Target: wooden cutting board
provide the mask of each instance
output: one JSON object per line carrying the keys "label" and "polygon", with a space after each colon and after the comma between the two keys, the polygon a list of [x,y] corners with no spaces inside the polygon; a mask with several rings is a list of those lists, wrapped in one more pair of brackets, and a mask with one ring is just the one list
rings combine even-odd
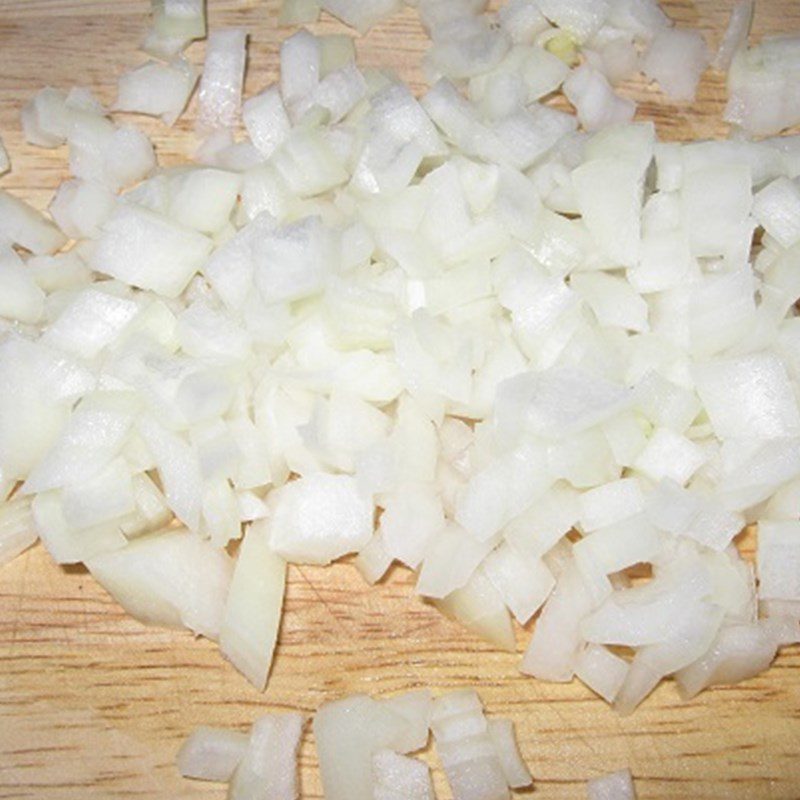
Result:
{"label": "wooden cutting board", "polygon": [[[536,778],[535,797],[552,800],[584,797],[586,779],[627,766],[633,770],[640,798],[800,798],[800,653],[796,647],[783,652],[769,673],[738,686],[713,689],[684,705],[672,685],[661,686],[631,718],[620,718],[583,686],[544,683],[519,675],[516,664],[531,632],[520,631],[517,654],[497,653],[412,596],[410,574],[396,569],[385,583],[369,590],[349,563],[327,569],[291,567],[282,633],[268,692],[260,695],[220,658],[214,645],[185,633],[149,629],[128,618],[82,568],[58,568],[39,545],[0,571],[0,797],[52,800],[142,797],[151,800],[225,796],[222,787],[181,780],[173,760],[182,739],[198,724],[244,727],[266,711],[300,708],[310,713],[326,700],[354,692],[391,693],[425,685],[436,691],[468,686],[479,688],[489,712],[515,720],[522,751]],[[11,154],[14,170],[0,184],[44,208],[58,183],[67,177],[65,150],[40,150],[23,143],[18,114],[27,97],[43,86],[91,85],[105,104],[113,100],[117,75],[144,60],[136,48],[149,22],[147,0],[0,0],[0,132]],[[655,119],[663,139],[725,136],[726,126],[719,121],[726,94],[721,76],[709,72],[691,109],[670,104],[642,81],[627,88],[640,102],[640,118]],[[275,79],[279,40],[276,0],[210,0],[210,26],[244,25],[251,37],[247,92],[256,91]],[[427,44],[414,12],[405,11],[357,43],[363,64],[391,66],[418,89],[422,86],[419,60]],[[679,23],[703,28],[712,47],[719,43],[731,0],[672,0],[665,5]],[[192,110],[173,130],[145,118],[130,118],[152,135],[163,163],[175,163],[193,151]],[[762,0],[756,15],[755,33],[800,31],[800,1]],[[301,753],[302,798],[322,798],[312,739],[308,735]],[[434,770],[439,798],[449,798],[441,773]],[[325,33],[344,29],[329,18],[317,26]],[[193,45],[188,55],[201,64],[203,44]]]}

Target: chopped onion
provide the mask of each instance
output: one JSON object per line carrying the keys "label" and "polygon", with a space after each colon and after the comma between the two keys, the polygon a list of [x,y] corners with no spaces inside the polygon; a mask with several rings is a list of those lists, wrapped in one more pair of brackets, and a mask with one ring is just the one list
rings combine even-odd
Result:
{"label": "chopped onion", "polygon": [[773,238],[784,248],[790,248],[800,240],[800,224],[797,219],[800,214],[800,190],[795,183],[783,176],[776,179],[763,188],[754,196],[752,213],[763,228]]}
{"label": "chopped onion", "polygon": [[205,4],[204,0],[152,0],[155,31],[163,38],[183,38],[188,40],[205,38],[206,32]]}
{"label": "chopped onion", "polygon": [[184,59],[178,59],[167,65],[148,62],[124,74],[119,81],[117,98],[114,110],[136,112],[160,117],[168,125],[173,125],[186,106],[197,80],[197,74],[193,66]]}
{"label": "chopped onion", "polygon": [[66,243],[66,237],[48,220],[27,204],[4,190],[0,190],[0,236],[4,240],[24,248],[36,254],[55,253]]}
{"label": "chopped onion", "polygon": [[262,522],[249,526],[239,551],[226,603],[220,634],[220,650],[260,691],[265,688],[277,638],[283,601],[286,566],[282,559],[269,550],[269,526]]}
{"label": "chopped onion", "polygon": [[175,37],[168,37],[160,35],[156,29],[152,28],[146,34],[139,48],[150,56],[165,61],[170,61],[177,57],[188,47],[192,41],[181,36]]}
{"label": "chopped onion", "polygon": [[398,10],[401,6],[400,0],[319,0],[322,9],[337,17],[347,24],[357,29],[360,33],[364,34],[373,26],[381,20],[390,16]]}
{"label": "chopped onion", "polygon": [[574,70],[564,82],[564,94],[575,107],[579,120],[587,131],[595,131],[606,127],[631,121],[635,112],[635,105],[629,100],[615,94],[605,75],[586,64]]}
{"label": "chopped onion", "polygon": [[506,720],[494,725],[485,719],[481,702],[476,692],[469,690],[461,690],[444,695],[435,701],[431,721],[437,752],[448,779],[454,800],[481,800],[491,798],[509,798],[509,787],[519,788],[530,785],[532,778],[519,758],[511,724]]}
{"label": "chopped onion", "polygon": [[369,502],[360,493],[354,479],[348,476],[317,474],[306,476],[285,486],[276,493],[272,520],[271,547],[290,561],[304,563],[327,563],[349,552],[355,552],[368,541],[372,528],[372,511]]}
{"label": "chopped onion", "polygon": [[729,96],[724,119],[739,126],[751,136],[764,136],[778,133],[800,121],[800,102],[794,89],[800,69],[800,37],[766,37],[757,45],[748,49],[741,49],[734,55],[728,74],[728,88]]}
{"label": "chopped onion", "polygon": [[774,659],[780,641],[777,624],[770,620],[760,620],[755,623],[728,626],[723,628],[707,653],[697,661],[679,671],[676,675],[676,682],[683,697],[688,699],[709,685],[737,683],[754,676],[767,669]]}
{"label": "chopped onion", "polygon": [[580,498],[581,513],[580,522],[581,529],[587,533],[627,519],[644,510],[645,498],[639,481],[634,478],[626,478],[599,486],[584,493]]}
{"label": "chopped onion", "polygon": [[528,559],[514,550],[512,545],[504,543],[492,552],[484,561],[484,570],[487,576],[501,596],[505,604],[520,624],[525,624],[545,602],[555,584],[552,574],[541,559]]}
{"label": "chopped onion", "polygon": [[800,525],[793,521],[783,521],[779,522],[763,521],[759,523],[758,544],[758,559],[759,597],[765,599],[795,601],[800,599],[800,574],[798,570],[798,558],[800,558],[800,540],[798,536]]}
{"label": "chopped onion", "polygon": [[254,722],[245,754],[236,768],[230,781],[228,795],[231,800],[296,800],[298,793],[297,768],[297,754],[306,717],[299,713],[291,712],[280,714],[270,714],[261,717]]}
{"label": "chopped onion", "polygon": [[280,52],[280,90],[285,104],[294,122],[297,115],[296,108],[314,93],[319,83],[321,66],[321,47],[317,38],[305,30],[301,30],[282,42]]}
{"label": "chopped onion", "polygon": [[319,37],[320,59],[320,75],[323,79],[330,74],[348,65],[354,64],[356,60],[356,51],[353,37],[346,34],[331,34]]}
{"label": "chopped onion", "polygon": [[117,199],[111,189],[98,182],[77,180],[63,182],[51,202],[48,210],[63,233],[73,239],[90,238],[96,239],[99,235],[103,225],[108,219],[115,208]]}
{"label": "chopped onion", "polygon": [[238,174],[224,170],[209,168],[200,168],[183,171],[170,180],[170,198],[167,213],[174,222],[208,235],[218,234],[228,224],[237,199],[242,180]]}
{"label": "chopped onion", "polygon": [[69,125],[69,115],[66,105],[66,96],[60,91],[51,87],[46,87],[38,92],[23,108],[21,115],[22,124],[26,140],[30,143],[41,147],[52,148],[62,145],[67,136]]}
{"label": "chopped onion", "polygon": [[587,788],[587,796],[589,800],[635,800],[636,795],[631,774],[628,769],[623,769],[588,781]]}
{"label": "chopped onion", "polygon": [[558,578],[554,591],[546,603],[537,623],[534,634],[523,659],[520,670],[543,680],[570,681],[574,675],[582,645],[584,641],[581,631],[581,622],[600,602],[592,596],[591,590],[573,561]]}
{"label": "chopped onion", "polygon": [[729,69],[734,56],[746,44],[752,22],[755,5],[754,0],[737,0],[732,9],[728,25],[713,61],[713,67],[721,71],[725,71]]}
{"label": "chopped onion", "polygon": [[132,487],[135,509],[120,525],[123,534],[129,539],[161,529],[170,522],[172,514],[161,491],[147,474],[143,472],[132,476]]}
{"label": "chopped onion", "polygon": [[[701,33],[673,28],[653,0],[515,0],[491,15],[484,0],[419,0],[414,4],[432,41],[424,65],[433,86],[419,98],[395,76],[357,66],[352,38],[297,32],[281,44],[279,79],[242,103],[247,37],[240,28],[212,32],[199,94],[200,163],[159,168],[152,143],[139,129],[117,125],[87,89],[42,89],[22,110],[25,139],[41,147],[68,146],[71,175],[50,203],[51,219],[0,191],[0,561],[40,538],[57,563],[82,563],[137,618],[218,638],[223,654],[260,690],[267,684],[280,621],[287,562],[325,564],[350,554],[367,581],[377,582],[395,561],[416,572],[416,591],[496,648],[515,649],[515,627],[540,613],[521,670],[542,679],[582,682],[627,714],[665,678],[674,677],[687,696],[720,681],[745,679],[768,666],[778,649],[800,636],[797,510],[800,475],[800,326],[796,325],[800,244],[800,148],[792,137],[750,142],[797,122],[798,39],[773,39],[743,50],[752,4],[738,4],[717,64],[731,60],[728,118],[743,129],[726,142],[659,143],[652,123],[631,123],[635,108],[620,81],[642,67],[674,99],[692,98],[709,56]],[[402,756],[426,745],[432,702],[424,692],[380,702],[359,696],[322,707],[316,723],[326,794],[334,798],[430,796],[427,768]],[[486,723],[476,697],[436,700],[436,742],[458,799],[501,798],[528,780],[507,722]],[[179,53],[206,30],[203,2],[158,0],[145,48],[157,58],[121,76],[116,108],[176,121],[192,92],[196,73]],[[244,754],[217,733],[204,734],[185,755],[200,776],[207,747],[209,775],[232,780],[231,797],[295,796],[295,751],[303,721],[294,718],[257,723]],[[285,4],[283,22],[315,20],[321,8],[363,31],[401,7],[399,0],[300,0]],[[758,585],[734,538],[747,523],[759,523]],[[550,95],[561,90],[577,114],[551,108]],[[630,661],[615,655],[614,646],[632,647]],[[240,110],[246,133],[233,136]],[[653,574],[634,581],[640,563]]]}
{"label": "chopped onion", "polygon": [[434,800],[434,793],[428,766],[417,759],[401,755],[390,750],[381,750],[374,754],[372,764],[374,779],[374,800]]}
{"label": "chopped onion", "polygon": [[[407,703],[396,698],[379,701],[364,695],[354,695],[343,699],[323,704],[314,718],[313,725],[325,797],[329,800],[373,800],[376,782],[380,785],[381,775],[373,772],[373,757],[383,750],[401,751],[409,747],[418,749],[427,743],[430,698],[424,699],[423,712],[424,741],[418,737],[419,720],[408,716]],[[419,693],[414,693],[416,706]]]}
{"label": "chopped onion", "polygon": [[528,0],[510,0],[498,12],[499,23],[515,43],[529,44],[533,42],[539,34],[546,30],[549,26],[548,22],[538,5]]}
{"label": "chopped onion", "polygon": [[[85,528],[76,528],[68,524],[65,517],[61,493],[57,491],[39,493],[34,499],[31,505],[36,532],[53,559],[59,564],[72,564],[87,561],[97,556],[114,552],[123,548],[127,541],[121,531],[122,524],[128,515],[115,519],[107,520],[100,524]],[[156,624],[165,624],[166,615],[155,619]]]}
{"label": "chopped onion", "polygon": [[432,29],[433,43],[426,56],[426,62],[430,71],[434,74],[453,79],[469,78],[486,72],[497,66],[510,47],[510,41],[501,29],[492,28],[485,17],[471,17],[451,21]]}
{"label": "chopped onion", "polygon": [[767,439],[796,435],[800,429],[800,414],[791,394],[792,390],[784,366],[776,356],[765,353],[738,358],[714,360],[695,366],[695,377],[698,393],[717,435],[721,438],[740,436],[746,430],[750,436],[759,436]]}
{"label": "chopped onion", "polygon": [[287,137],[291,129],[291,125],[282,102],[278,88],[273,86],[246,101],[243,106],[242,113],[243,120],[252,141],[264,157],[268,158],[273,152]]}
{"label": "chopped onion", "polygon": [[156,163],[154,151],[151,143],[141,131],[131,127],[117,128],[107,119],[94,111],[85,111],[72,116],[67,138],[70,154],[70,168],[76,177],[105,184],[115,192],[146,177],[153,169]]}
{"label": "chopped onion", "polygon": [[0,316],[23,323],[36,323],[41,319],[44,309],[45,296],[30,273],[26,269],[24,264],[11,247],[5,252],[0,252]]}
{"label": "chopped onion", "polygon": [[62,428],[69,415],[69,408],[82,396],[92,391],[97,382],[91,372],[67,355],[42,344],[13,335],[4,338],[0,345],[0,454],[0,470],[4,480],[24,480],[58,438]]}
{"label": "chopped onion", "polygon": [[407,486],[400,492],[386,495],[380,529],[384,548],[393,561],[395,558],[413,569],[417,567],[429,549],[432,538],[444,528],[445,520],[441,502],[438,497],[434,486],[422,484],[417,487]]}
{"label": "chopped onion", "polygon": [[210,129],[234,127],[240,113],[242,89],[246,62],[247,34],[241,29],[230,28],[214,31],[209,37],[203,73],[199,90],[199,110],[198,123],[200,127]]}
{"label": "chopped onion", "polygon": [[532,784],[532,778],[527,766],[521,758],[515,736],[513,721],[506,719],[489,719],[488,724],[488,731],[499,759],[509,787],[514,789],[527,787]]}
{"label": "chopped onion", "polygon": [[367,583],[374,584],[381,580],[393,563],[393,559],[388,553],[384,545],[382,535],[378,531],[359,552],[354,561],[355,565]]}
{"label": "chopped onion", "polygon": [[443,600],[438,600],[436,604],[442,612],[456,619],[466,628],[500,649],[512,652],[515,647],[515,638],[510,615],[502,597],[482,571],[474,573],[465,585],[451,592]]}
{"label": "chopped onion", "polygon": [[282,0],[278,21],[280,25],[288,26],[291,25],[302,25],[312,23],[318,19],[320,12],[320,0]]}
{"label": "chopped onion", "polygon": [[599,695],[609,703],[613,703],[626,679],[629,667],[627,662],[603,646],[592,644],[588,644],[579,656],[575,670],[576,676],[588,687]]}
{"label": "chopped onion", "polygon": [[580,42],[587,40],[602,24],[605,20],[609,10],[609,3],[603,0],[543,0],[538,0],[537,4],[543,13],[553,24],[567,32]]}
{"label": "chopped onion", "polygon": [[710,54],[701,33],[697,31],[683,30],[673,28],[659,31],[650,44],[643,60],[643,71],[647,77],[658,82],[662,90],[671,98],[677,101],[689,102],[694,100],[701,75],[710,62]]}
{"label": "chopped onion", "polygon": [[215,728],[201,727],[195,729],[181,747],[177,756],[177,765],[181,775],[187,778],[219,782],[229,781],[248,750],[248,736],[242,733]]}
{"label": "chopped onion", "polygon": [[204,236],[143,207],[127,204],[118,207],[105,224],[92,255],[93,266],[102,272],[139,288],[150,289],[168,297],[177,296],[204,262],[212,247],[212,242]]}
{"label": "chopped onion", "polygon": [[140,538],[115,551],[85,559],[85,563],[94,577],[131,614],[143,622],[171,627],[184,626],[211,639],[217,639],[223,622],[225,602],[233,570],[229,557],[190,531],[183,529],[165,531]]}

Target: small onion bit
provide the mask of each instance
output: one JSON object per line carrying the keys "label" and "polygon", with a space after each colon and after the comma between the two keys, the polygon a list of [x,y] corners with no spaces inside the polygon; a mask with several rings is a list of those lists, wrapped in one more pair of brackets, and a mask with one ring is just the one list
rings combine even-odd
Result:
{"label": "small onion bit", "polygon": [[623,769],[588,781],[587,788],[587,800],[636,800],[636,794],[631,774],[628,769]]}
{"label": "small onion bit", "polygon": [[187,778],[228,784],[228,797],[234,800],[298,800],[297,756],[306,719],[301,713],[267,714],[255,720],[249,734],[222,729],[206,727],[197,728],[182,745],[177,755],[178,771]]}

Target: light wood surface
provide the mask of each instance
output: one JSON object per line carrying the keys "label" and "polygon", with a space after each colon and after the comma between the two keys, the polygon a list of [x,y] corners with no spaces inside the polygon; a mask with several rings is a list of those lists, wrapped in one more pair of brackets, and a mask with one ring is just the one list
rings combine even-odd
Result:
{"label": "light wood surface", "polygon": [[[633,717],[621,719],[582,686],[546,684],[518,674],[519,654],[497,653],[412,596],[410,575],[396,569],[384,584],[369,590],[349,563],[327,569],[291,568],[281,639],[268,692],[260,695],[220,658],[214,645],[184,633],[149,629],[128,618],[82,568],[59,569],[39,545],[0,571],[0,798],[71,799],[224,797],[221,787],[181,780],[174,767],[174,755],[184,737],[198,724],[246,727],[259,713],[296,707],[311,713],[323,701],[356,691],[383,694],[425,685],[439,691],[469,685],[479,688],[490,714],[510,716],[516,722],[522,751],[536,778],[535,798],[583,798],[586,779],[628,765],[634,774],[640,798],[800,798],[800,652],[795,648],[783,652],[769,673],[735,687],[713,689],[684,705],[671,685],[661,686]],[[24,143],[19,124],[19,108],[42,85],[91,85],[105,103],[113,100],[116,76],[144,59],[135,47],[149,24],[147,0],[0,0],[0,132],[11,154],[14,169],[0,184],[43,207],[65,175],[66,152],[36,149]],[[628,87],[640,101],[639,116],[656,120],[662,138],[683,139],[726,135],[720,117],[725,95],[721,76],[708,72],[692,109],[667,104],[655,89],[640,83]],[[276,27],[277,0],[209,0],[211,26],[245,25],[251,36],[247,91],[256,91],[275,78],[278,42],[285,33]],[[426,44],[414,12],[405,11],[358,43],[362,63],[390,65],[418,89],[422,86],[418,62]],[[682,23],[703,28],[712,47],[718,43],[731,3],[727,0],[667,2],[669,14]],[[193,151],[192,110],[172,131],[143,117],[130,118],[153,136],[163,162],[174,163]],[[800,1],[761,0],[754,33],[800,31]],[[312,740],[308,735],[301,753],[302,798],[322,797]],[[343,29],[327,18],[317,28],[326,32]],[[438,798],[450,797],[436,769]],[[191,59],[202,62],[202,43],[189,50]],[[521,654],[530,631],[520,631],[518,649]]]}

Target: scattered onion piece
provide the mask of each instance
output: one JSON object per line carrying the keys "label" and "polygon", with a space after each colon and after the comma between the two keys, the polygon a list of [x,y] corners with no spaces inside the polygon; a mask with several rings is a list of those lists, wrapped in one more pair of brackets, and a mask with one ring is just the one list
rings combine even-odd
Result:
{"label": "scattered onion piece", "polygon": [[348,25],[356,29],[363,35],[379,21],[393,15],[401,6],[401,0],[320,0],[320,5],[322,9],[335,16]]}
{"label": "scattered onion piece", "polygon": [[229,800],[295,800],[298,796],[297,756],[303,729],[306,721],[304,715],[294,712],[262,716],[253,723],[246,751],[231,777],[228,794]]}
{"label": "scattered onion piece", "polygon": [[728,101],[724,116],[727,121],[742,128],[749,136],[765,136],[776,134],[800,122],[800,102],[795,89],[800,71],[800,36],[783,36],[779,37],[765,37],[758,45],[737,51],[732,60],[728,74]]}
{"label": "scattered onion piece", "polygon": [[177,756],[177,766],[182,776],[193,779],[220,782],[226,782],[230,780],[239,764],[244,758],[248,748],[248,736],[242,733],[217,728],[201,727],[194,730],[181,747]]}
{"label": "scattered onion piece", "polygon": [[115,110],[142,113],[160,117],[168,125],[172,125],[184,110],[197,80],[197,74],[191,64],[184,59],[178,59],[166,65],[148,62],[120,76]]}
{"label": "scattered onion piece", "polygon": [[636,795],[630,770],[624,769],[589,781],[587,787],[587,800],[636,800]]}
{"label": "scattered onion piece", "polygon": [[230,128],[236,124],[240,111],[242,90],[246,60],[246,45],[247,35],[242,29],[232,29],[215,30],[209,37],[204,67],[199,90],[199,107],[198,126],[205,129]]}
{"label": "scattered onion piece", "polygon": [[420,760],[399,754],[389,750],[380,750],[373,756],[372,767],[374,778],[374,800],[434,800],[434,791],[428,766]]}

